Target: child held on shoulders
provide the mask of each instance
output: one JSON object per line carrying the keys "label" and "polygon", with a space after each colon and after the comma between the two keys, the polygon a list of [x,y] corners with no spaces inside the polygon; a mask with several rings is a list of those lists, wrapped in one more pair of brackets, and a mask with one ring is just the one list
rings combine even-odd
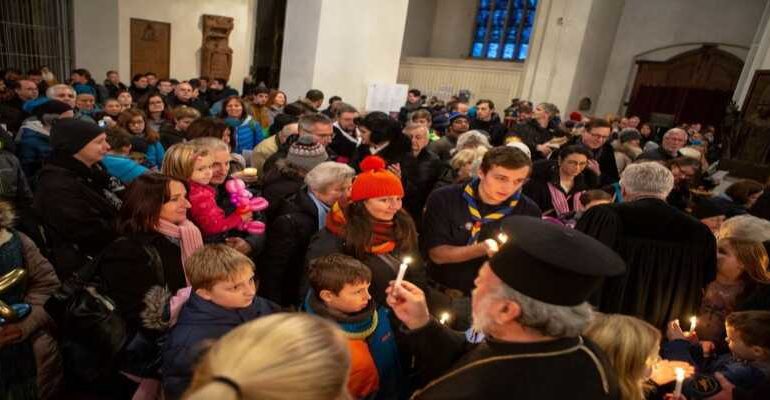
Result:
{"label": "child held on shoulders", "polygon": [[340,254],[332,254],[315,259],[310,263],[309,278],[311,289],[307,296],[303,307],[305,311],[336,322],[342,329],[348,339],[348,345],[351,355],[351,366],[348,385],[348,389],[355,398],[389,399],[404,397],[400,395],[406,385],[402,375],[398,351],[390,321],[389,310],[374,303],[368,291],[371,280],[371,272],[367,266],[354,258]]}
{"label": "child held on shoulders", "polygon": [[212,172],[213,158],[208,151],[188,143],[180,143],[171,147],[166,153],[163,163],[162,172],[166,175],[179,179],[187,183],[188,187],[188,199],[191,203],[190,218],[201,230],[204,236],[204,241],[220,234],[239,227],[243,222],[252,220],[252,212],[243,212],[239,209],[228,215],[216,204],[216,189],[209,185],[212,178]]}
{"label": "child held on shoulders", "polygon": [[679,325],[678,321],[672,321],[669,325],[667,334],[669,341],[664,344],[662,354],[665,358],[685,361],[694,365],[701,374],[709,374],[719,373],[739,390],[749,390],[770,377],[770,311],[746,311],[730,313],[727,317],[725,323],[729,348],[731,352],[714,358],[708,357],[696,336],[692,334],[685,334]]}
{"label": "child held on shoulders", "polygon": [[277,305],[256,295],[257,285],[254,263],[247,257],[225,245],[217,244],[203,247],[192,255],[185,266],[192,290],[189,300],[183,305],[177,322],[169,332],[163,351],[163,386],[167,399],[178,399],[189,385],[196,362],[210,342],[219,338],[238,326],[262,316],[280,311]]}

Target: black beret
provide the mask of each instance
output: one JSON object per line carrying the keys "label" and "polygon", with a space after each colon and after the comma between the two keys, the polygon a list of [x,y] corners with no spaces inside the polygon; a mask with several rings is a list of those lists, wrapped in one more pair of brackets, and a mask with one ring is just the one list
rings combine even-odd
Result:
{"label": "black beret", "polygon": [[78,152],[90,142],[104,132],[105,128],[101,127],[94,123],[68,118],[56,120],[51,130],[50,141],[53,152],[61,154],[73,155]]}
{"label": "black beret", "polygon": [[537,218],[521,216],[506,218],[500,229],[508,236],[508,240],[489,261],[492,271],[504,282],[516,291],[545,303],[564,306],[576,306],[587,300],[593,291],[599,287],[605,277],[620,275],[625,272],[625,264],[618,254],[602,243],[583,233],[567,227],[547,222]]}

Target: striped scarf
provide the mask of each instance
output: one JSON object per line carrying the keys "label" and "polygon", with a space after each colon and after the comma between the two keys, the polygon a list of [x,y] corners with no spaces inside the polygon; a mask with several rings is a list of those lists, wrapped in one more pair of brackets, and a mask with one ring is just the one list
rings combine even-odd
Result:
{"label": "striped scarf", "polygon": [[[566,214],[570,213],[569,197],[553,183],[549,182],[547,184],[551,197],[551,202],[557,217],[561,217]],[[572,210],[576,211],[580,211],[581,207],[580,198],[583,192],[579,192],[571,196],[573,204]]]}
{"label": "striped scarf", "polygon": [[482,216],[478,208],[476,197],[476,193],[478,189],[479,179],[475,178],[469,184],[465,186],[463,196],[468,206],[469,213],[471,214],[473,224],[471,228],[471,236],[467,244],[474,244],[477,240],[482,227],[486,223],[499,220],[511,214],[520,199],[521,191],[515,193],[505,202],[491,213]]}

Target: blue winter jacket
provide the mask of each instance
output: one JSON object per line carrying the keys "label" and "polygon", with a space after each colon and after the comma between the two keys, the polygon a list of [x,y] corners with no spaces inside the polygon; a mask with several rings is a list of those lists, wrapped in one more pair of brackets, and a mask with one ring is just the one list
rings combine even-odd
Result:
{"label": "blue winter jacket", "polygon": [[274,313],[279,311],[279,306],[261,297],[255,297],[253,303],[247,308],[236,310],[226,309],[202,298],[193,292],[182,308],[177,322],[169,332],[163,351],[163,362],[162,371],[164,391],[167,399],[179,399],[189,385],[196,362],[205,349],[208,341],[218,339],[240,325],[262,316]]}
{"label": "blue winter jacket", "polygon": [[249,116],[247,116],[242,122],[234,118],[228,118],[224,121],[230,126],[233,131],[232,135],[233,139],[233,153],[240,154],[242,155],[244,150],[253,150],[256,145],[263,140],[263,133],[260,125]]}
{"label": "blue winter jacket", "polygon": [[50,139],[50,133],[43,128],[43,124],[35,118],[24,120],[19,133],[17,150],[20,163],[25,174],[29,179],[33,179],[34,176],[41,167],[44,160],[48,158],[51,152]]}
{"label": "blue winter jacket", "polygon": [[114,154],[108,154],[102,159],[102,163],[110,175],[119,179],[122,183],[127,184],[134,180],[137,177],[149,171],[148,169],[126,156]]}

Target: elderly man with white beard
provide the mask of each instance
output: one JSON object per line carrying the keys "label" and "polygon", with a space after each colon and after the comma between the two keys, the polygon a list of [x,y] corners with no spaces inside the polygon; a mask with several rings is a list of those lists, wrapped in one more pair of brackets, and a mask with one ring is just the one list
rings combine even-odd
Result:
{"label": "elderly man with white beard", "polygon": [[605,278],[623,273],[625,269],[624,261],[614,252],[596,240],[582,233],[535,218],[522,216],[509,218],[500,228],[509,238],[479,271],[472,295],[473,326],[487,337],[479,344],[468,343],[462,333],[450,330],[430,316],[423,291],[408,282],[389,286],[387,302],[405,326],[407,340],[415,357],[416,365],[426,385],[415,393],[413,399],[619,399],[617,378],[605,356],[597,346],[580,335],[592,319],[592,311],[586,300]]}

